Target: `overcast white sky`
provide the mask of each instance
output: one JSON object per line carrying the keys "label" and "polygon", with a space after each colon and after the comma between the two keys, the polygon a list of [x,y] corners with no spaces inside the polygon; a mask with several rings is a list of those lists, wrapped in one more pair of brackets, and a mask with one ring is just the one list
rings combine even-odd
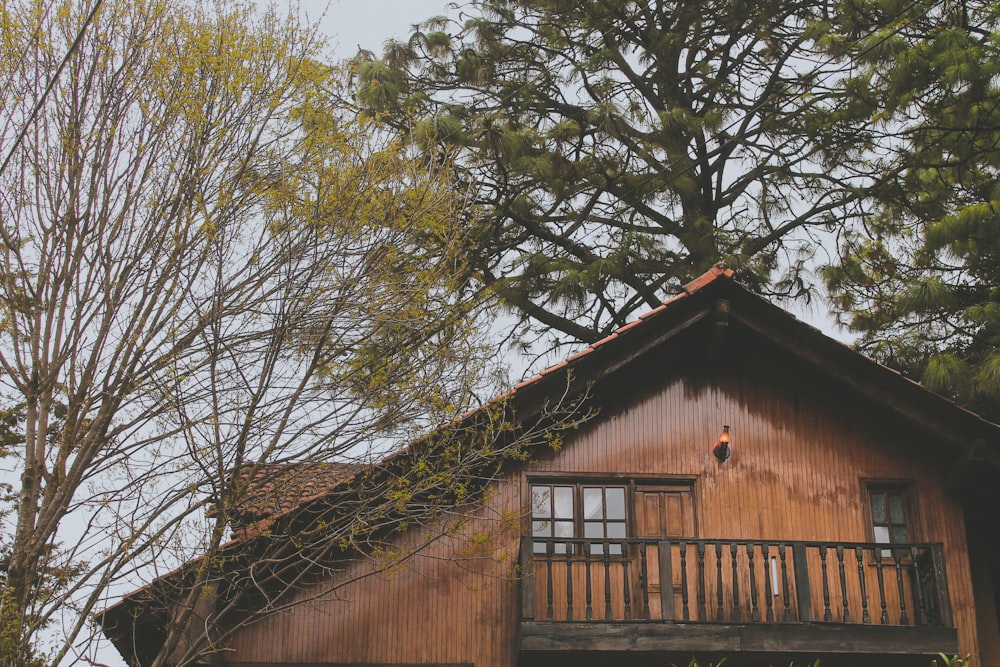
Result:
{"label": "overcast white sky", "polygon": [[312,21],[322,14],[321,28],[330,38],[330,44],[337,56],[348,57],[354,54],[359,46],[379,54],[384,42],[392,38],[404,38],[409,35],[411,26],[434,16],[448,14],[449,0],[301,0],[300,8]]}

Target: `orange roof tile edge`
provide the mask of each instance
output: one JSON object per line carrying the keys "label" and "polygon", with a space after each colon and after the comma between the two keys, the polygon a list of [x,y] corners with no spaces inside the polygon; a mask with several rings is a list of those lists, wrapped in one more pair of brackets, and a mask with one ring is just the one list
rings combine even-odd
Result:
{"label": "orange roof tile edge", "polygon": [[698,290],[717,279],[720,275],[731,278],[734,274],[734,271],[723,264],[719,263],[714,266],[702,275],[683,286],[683,291],[689,294]]}

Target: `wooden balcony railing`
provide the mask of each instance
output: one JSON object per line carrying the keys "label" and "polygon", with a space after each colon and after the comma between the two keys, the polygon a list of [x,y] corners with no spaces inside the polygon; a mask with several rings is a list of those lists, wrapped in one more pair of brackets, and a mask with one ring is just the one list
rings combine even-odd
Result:
{"label": "wooden balcony railing", "polygon": [[698,539],[635,539],[604,541],[559,538],[547,539],[524,537],[521,546],[521,560],[525,575],[522,586],[522,620],[540,622],[594,622],[645,621],[675,623],[775,624],[813,622],[825,623],[953,627],[941,544],[885,544],[856,543]]}

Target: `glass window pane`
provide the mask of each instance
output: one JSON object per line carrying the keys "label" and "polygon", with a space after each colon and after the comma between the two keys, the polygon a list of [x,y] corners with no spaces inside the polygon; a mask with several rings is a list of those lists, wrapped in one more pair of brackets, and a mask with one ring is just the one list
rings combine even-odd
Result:
{"label": "glass window pane", "polygon": [[609,553],[613,555],[622,555],[622,547],[620,543],[612,543],[610,546]]}
{"label": "glass window pane", "polygon": [[883,524],[887,523],[886,518],[885,494],[881,492],[872,492],[870,496],[873,521],[874,523]]}
{"label": "glass window pane", "polygon": [[893,526],[892,529],[892,543],[905,543],[909,542],[907,531],[905,526]]}
{"label": "glass window pane", "polygon": [[547,543],[539,542],[533,542],[533,554],[543,554],[547,553]]}
{"label": "glass window pane", "polygon": [[874,535],[876,543],[889,543],[890,541],[889,529],[885,526],[874,526]]}
{"label": "glass window pane", "polygon": [[551,487],[546,485],[531,486],[532,498],[532,516],[542,518],[549,518],[551,515]]}
{"label": "glass window pane", "polygon": [[554,521],[555,535],[557,537],[574,537],[573,521]]}
{"label": "glass window pane", "polygon": [[602,488],[590,487],[583,488],[583,511],[585,520],[599,520],[603,519],[603,509]]}
{"label": "glass window pane", "polygon": [[600,522],[585,522],[584,527],[584,537],[595,539],[602,539],[605,537],[604,532],[604,524]]}
{"label": "glass window pane", "polygon": [[573,519],[573,488],[568,486],[557,486],[553,487],[554,499],[554,516],[557,518],[562,518]]}
{"label": "glass window pane", "polygon": [[552,536],[552,524],[547,521],[532,521],[532,535],[538,537],[547,537]]}
{"label": "glass window pane", "polygon": [[[608,542],[602,540],[602,541],[591,544],[591,554],[597,554],[602,555],[604,554],[605,546],[608,546],[608,554],[617,553]],[[620,553],[620,547],[617,552]]]}
{"label": "glass window pane", "polygon": [[625,520],[625,489],[622,487],[609,487],[605,490],[606,504],[606,518],[610,520],[616,519],[621,520]]}
{"label": "glass window pane", "polygon": [[891,494],[888,496],[889,504],[889,518],[891,523],[896,524],[904,524],[905,522],[902,498],[901,494]]}
{"label": "glass window pane", "polygon": [[626,524],[623,522],[607,522],[607,533],[609,538],[616,539],[624,539],[626,536]]}

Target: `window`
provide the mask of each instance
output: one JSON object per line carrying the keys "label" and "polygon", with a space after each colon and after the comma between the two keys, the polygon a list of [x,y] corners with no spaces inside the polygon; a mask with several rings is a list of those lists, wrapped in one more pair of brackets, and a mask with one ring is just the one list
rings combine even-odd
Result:
{"label": "window", "polygon": [[[617,539],[626,539],[625,491],[624,487],[590,487],[586,486],[582,488],[583,500],[583,516],[584,538],[596,540]],[[603,546],[591,544],[592,553],[603,553]],[[611,545],[612,553],[621,553],[621,545]]]}
{"label": "window", "polygon": [[[869,485],[868,490],[873,535],[875,543],[896,544],[910,542],[912,538],[907,519],[906,486]],[[883,550],[882,556],[891,556],[890,550]]]}
{"label": "window", "polygon": [[[532,536],[548,538],[557,537],[572,538],[576,536],[574,517],[574,487],[562,485],[531,485],[532,501]],[[534,553],[545,553],[546,543],[534,542]],[[554,548],[556,553],[566,553],[566,543],[555,543]]]}
{"label": "window", "polygon": [[[625,539],[627,535],[626,506],[626,491],[624,486],[610,486],[581,483],[569,484],[531,484],[531,520],[533,537],[546,538],[582,538],[599,542],[591,545],[591,553],[603,554],[603,540]],[[555,542],[553,548],[555,553],[566,553],[570,543]],[[535,553],[546,553],[547,542],[534,542],[533,549]],[[621,544],[610,544],[609,553],[621,555],[622,551]]]}

